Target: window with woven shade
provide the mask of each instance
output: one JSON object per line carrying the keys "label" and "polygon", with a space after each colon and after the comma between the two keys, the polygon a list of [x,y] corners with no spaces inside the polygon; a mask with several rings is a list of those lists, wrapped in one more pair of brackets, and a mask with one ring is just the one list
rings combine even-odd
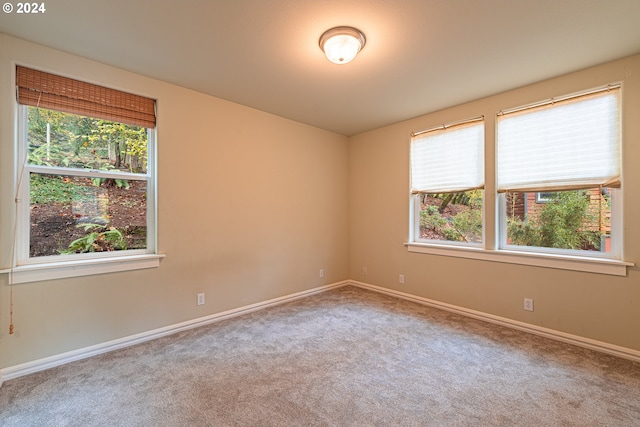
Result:
{"label": "window with woven shade", "polygon": [[15,253],[15,265],[22,266],[82,259],[96,259],[156,254],[155,139],[156,116],[154,99],[22,66],[16,66],[16,89],[19,129],[18,135],[20,163],[17,196],[17,223]]}

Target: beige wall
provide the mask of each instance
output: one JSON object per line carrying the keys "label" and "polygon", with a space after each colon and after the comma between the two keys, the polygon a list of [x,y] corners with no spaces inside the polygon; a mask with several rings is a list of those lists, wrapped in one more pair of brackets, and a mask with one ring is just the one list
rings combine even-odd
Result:
{"label": "beige wall", "polygon": [[[349,145],[350,207],[350,278],[454,305],[640,351],[640,270],[636,267],[629,269],[627,278],[611,276],[413,253],[408,253],[403,244],[408,238],[409,198],[409,132],[482,115],[486,118],[486,158],[494,158],[494,116],[500,110],[616,82],[623,82],[623,132],[624,248],[625,260],[640,264],[640,134],[640,54],[610,63],[430,114],[352,137]],[[524,312],[523,308],[523,297],[535,298],[535,312]],[[491,196],[495,188],[494,182],[488,182],[486,204],[491,207],[496,200]],[[489,177],[496,173],[491,159],[487,164]],[[405,285],[398,284],[398,276],[405,274]],[[368,275],[362,275],[362,266],[368,266]],[[494,230],[494,224],[487,224],[487,229]]]}
{"label": "beige wall", "polygon": [[[156,98],[158,106],[159,251],[167,256],[156,269],[14,285],[14,335],[9,335],[9,291],[6,274],[0,275],[0,369],[289,294],[340,281],[348,278],[348,162],[348,141],[346,137],[87,60],[0,34],[0,269],[9,267],[12,228],[14,159],[13,112],[15,105],[14,65],[18,63]],[[206,306],[195,306],[197,292],[206,292]],[[319,278],[319,268],[325,268],[325,278]]]}

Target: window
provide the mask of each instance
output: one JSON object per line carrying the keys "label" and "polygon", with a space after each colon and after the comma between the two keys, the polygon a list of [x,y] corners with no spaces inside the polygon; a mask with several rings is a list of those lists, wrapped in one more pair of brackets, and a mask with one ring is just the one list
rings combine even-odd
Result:
{"label": "window", "polygon": [[497,127],[497,172],[501,206],[501,224],[500,247],[519,250],[528,250],[620,258],[620,239],[617,232],[620,228],[620,217],[617,213],[616,201],[620,196],[620,131],[619,88],[607,88],[596,92],[507,112],[498,116]]}
{"label": "window", "polygon": [[[496,117],[495,161],[484,158],[484,119],[471,120],[412,134],[411,145],[411,208],[409,241],[406,245],[410,252],[624,276],[632,263],[622,260],[622,200],[620,84],[609,86],[500,112]],[[495,183],[496,193],[486,195],[484,182]]]}
{"label": "window", "polygon": [[556,195],[557,195],[557,192],[536,192],[535,195],[535,199],[536,203],[545,203],[549,201]]}
{"label": "window", "polygon": [[413,209],[413,234],[412,241],[416,242],[473,245],[481,245],[483,240],[484,137],[484,125],[482,117],[413,134],[411,142],[411,186]]}
{"label": "window", "polygon": [[18,180],[18,227],[16,239],[17,264],[22,265],[150,254],[156,254],[155,231],[155,101],[150,99],[18,66],[16,72],[19,131],[18,137],[20,165]]}

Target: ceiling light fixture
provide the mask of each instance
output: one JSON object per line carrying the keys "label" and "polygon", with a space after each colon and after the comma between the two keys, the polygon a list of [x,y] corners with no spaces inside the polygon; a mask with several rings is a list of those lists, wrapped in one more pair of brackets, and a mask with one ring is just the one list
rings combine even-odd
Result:
{"label": "ceiling light fixture", "polygon": [[323,33],[319,40],[320,47],[331,62],[338,64],[346,64],[353,60],[358,53],[364,46],[366,42],[366,38],[362,32],[356,28],[345,26],[341,26],[332,28]]}

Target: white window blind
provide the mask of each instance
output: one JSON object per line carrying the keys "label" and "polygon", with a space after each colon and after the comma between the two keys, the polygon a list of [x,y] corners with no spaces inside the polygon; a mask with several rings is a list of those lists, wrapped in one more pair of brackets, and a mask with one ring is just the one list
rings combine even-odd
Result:
{"label": "white window blind", "polygon": [[480,119],[467,123],[425,132],[412,136],[411,143],[411,193],[440,193],[459,192],[484,188],[484,122]]}
{"label": "white window blind", "polygon": [[620,186],[620,89],[618,87],[560,101],[499,115],[497,123],[497,172],[499,192],[514,190],[523,191],[555,191],[596,187],[600,185],[615,187]]}

